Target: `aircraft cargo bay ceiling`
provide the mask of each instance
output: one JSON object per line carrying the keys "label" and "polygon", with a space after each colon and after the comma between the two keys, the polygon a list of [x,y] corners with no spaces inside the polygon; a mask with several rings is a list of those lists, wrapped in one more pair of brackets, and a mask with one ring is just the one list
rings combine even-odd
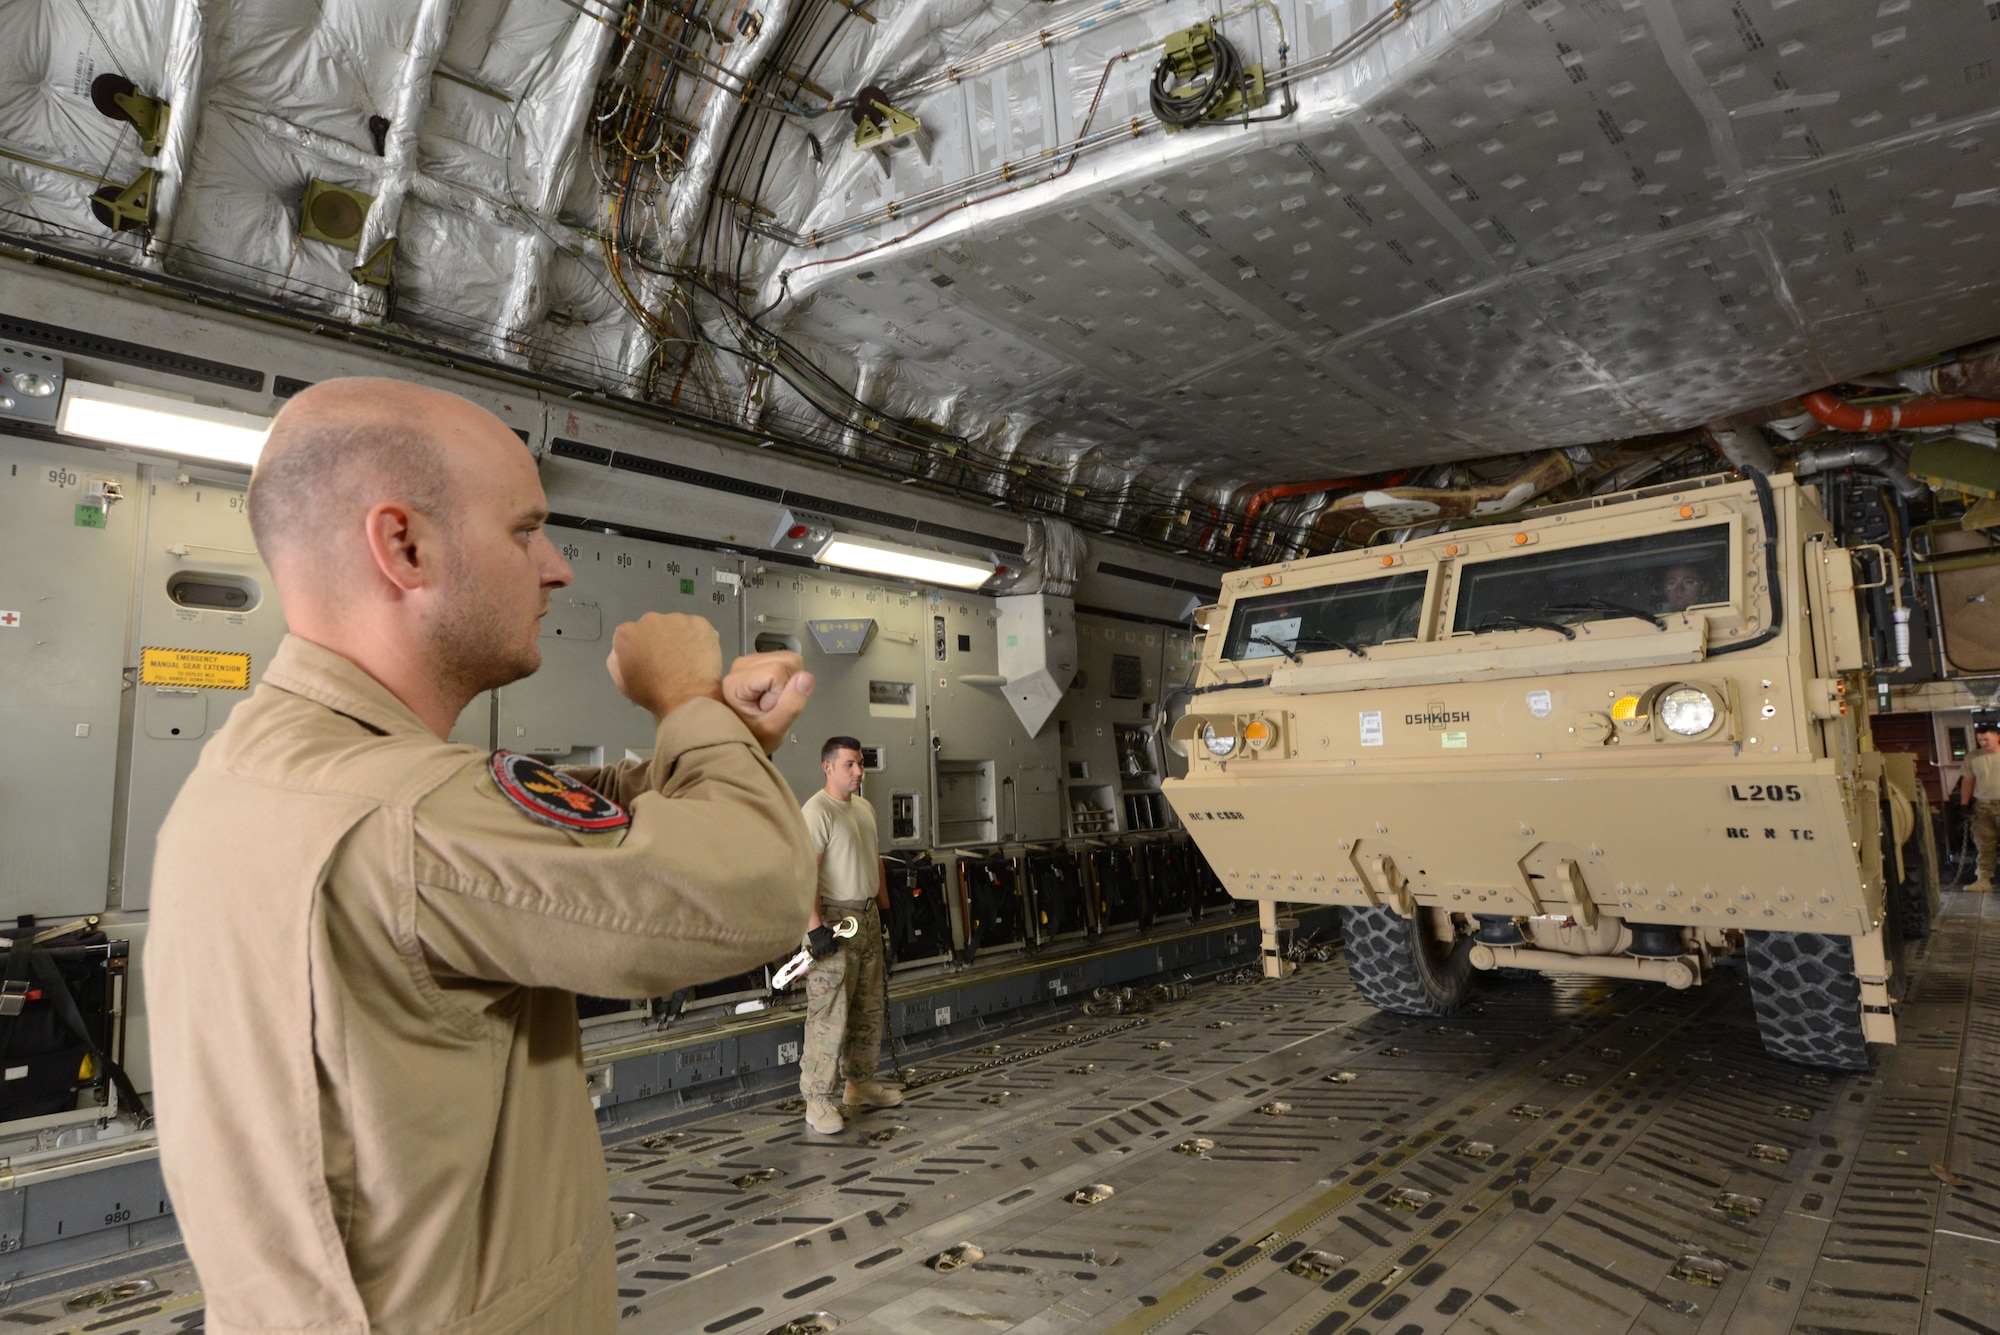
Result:
{"label": "aircraft cargo bay ceiling", "polygon": [[1433,463],[1660,437],[1730,418],[1798,415],[1797,395],[1885,373],[2000,334],[2000,3],[1985,0],[1268,0],[1231,6],[1180,0],[632,0],[0,0],[0,229],[21,244],[392,330],[598,391],[1016,504],[1218,552],[1251,491],[1295,480],[1410,470]]}

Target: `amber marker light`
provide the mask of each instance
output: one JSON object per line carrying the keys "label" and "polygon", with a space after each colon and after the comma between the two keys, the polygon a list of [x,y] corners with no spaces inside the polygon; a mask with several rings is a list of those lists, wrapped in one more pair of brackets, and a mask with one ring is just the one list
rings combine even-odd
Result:
{"label": "amber marker light", "polygon": [[1261,750],[1268,746],[1275,739],[1275,729],[1267,720],[1259,718],[1251,721],[1243,728],[1243,738],[1252,748]]}

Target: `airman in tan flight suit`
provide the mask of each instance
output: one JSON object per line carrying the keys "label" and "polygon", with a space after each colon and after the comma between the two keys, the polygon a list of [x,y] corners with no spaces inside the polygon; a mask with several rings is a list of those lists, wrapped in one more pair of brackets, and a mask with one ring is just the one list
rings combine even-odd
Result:
{"label": "airman in tan flight suit", "polygon": [[537,669],[539,619],[572,572],[542,531],[547,508],[533,459],[507,426],[462,398],[398,382],[344,380],[304,390],[279,415],[250,488],[251,523],[282,595],[290,632],[255,690],[205,748],[160,835],[146,967],[163,1168],[215,1335],[243,1332],[613,1332],[618,1318],[606,1172],[584,1078],[574,993],[642,997],[741,971],[779,955],[806,924],[816,873],[794,798],[766,756],[801,710],[812,683],[793,654],[740,658],[725,678],[715,630],[697,617],[650,615],[616,629],[608,670],[619,690],[659,721],[654,759],[578,775],[444,741],[468,701]]}

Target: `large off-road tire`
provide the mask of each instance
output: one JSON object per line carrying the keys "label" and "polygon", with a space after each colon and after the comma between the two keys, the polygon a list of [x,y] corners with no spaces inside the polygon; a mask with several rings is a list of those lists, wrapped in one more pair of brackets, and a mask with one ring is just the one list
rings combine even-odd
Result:
{"label": "large off-road tire", "polygon": [[1384,907],[1341,907],[1341,928],[1350,977],[1364,998],[1379,1009],[1396,1014],[1425,1017],[1446,1015],[1463,1003],[1471,983],[1470,940],[1462,936],[1449,943],[1435,940],[1419,921],[1400,916],[1392,908]]}
{"label": "large off-road tire", "polygon": [[1897,917],[1903,939],[1906,943],[1929,939],[1932,926],[1931,908],[1926,883],[1926,870],[1918,837],[1914,834],[1905,844],[1903,856],[1906,873],[1899,882],[1894,880],[1894,861],[1885,864],[1889,908]]}
{"label": "large off-road tire", "polygon": [[1861,995],[1850,937],[1807,933],[1750,931],[1745,933],[1745,951],[1754,1008],[1764,1046],[1774,1056],[1806,1066],[1839,1071],[1867,1071],[1871,1066],[1862,1027]]}
{"label": "large off-road tire", "polygon": [[[1885,796],[1881,804],[1880,820],[1885,919],[1893,921],[1901,945],[1928,939],[1931,927],[1930,901],[1926,890],[1927,879],[1919,833],[1914,827],[1900,850],[1905,873],[1899,880],[1897,873],[1898,852],[1894,832],[1894,816],[1890,799]],[[1901,962],[1893,952],[1890,958],[1898,959],[1897,970],[1901,972]]]}

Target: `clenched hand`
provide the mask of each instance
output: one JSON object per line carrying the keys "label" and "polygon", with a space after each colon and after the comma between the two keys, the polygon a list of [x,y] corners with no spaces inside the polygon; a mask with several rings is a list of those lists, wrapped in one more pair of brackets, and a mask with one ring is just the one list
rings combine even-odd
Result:
{"label": "clenched hand", "polygon": [[611,677],[619,692],[659,718],[695,698],[723,699],[720,644],[715,628],[703,618],[679,613],[648,613],[638,620],[619,625],[614,632],[612,651],[606,663]]}
{"label": "clenched hand", "polygon": [[737,657],[722,683],[722,699],[744,722],[767,753],[776,751],[804,708],[815,683],[812,675],[804,671],[800,655],[790,652],[765,652]]}

